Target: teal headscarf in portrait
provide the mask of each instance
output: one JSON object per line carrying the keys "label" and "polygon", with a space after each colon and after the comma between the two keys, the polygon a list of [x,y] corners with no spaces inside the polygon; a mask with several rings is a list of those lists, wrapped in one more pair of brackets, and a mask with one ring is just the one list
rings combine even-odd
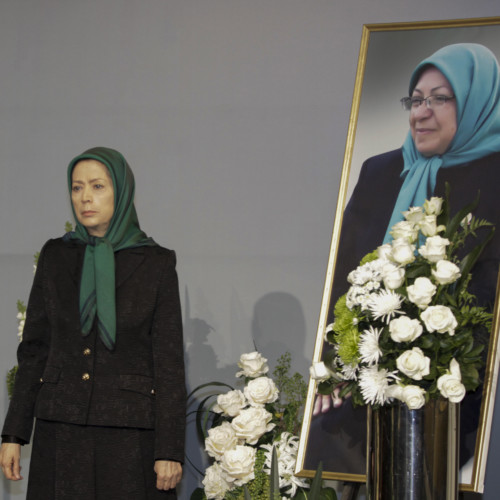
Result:
{"label": "teal headscarf in portrait", "polygon": [[114,194],[114,213],[104,237],[96,237],[89,235],[86,229],[78,220],[73,206],[73,214],[77,222],[75,231],[68,234],[68,238],[79,240],[86,245],[81,278],[79,304],[82,334],[86,336],[90,333],[96,317],[99,336],[109,350],[113,350],[116,342],[115,270],[114,251],[141,246],[153,246],[157,244],[143,232],[140,228],[134,204],[135,183],[132,171],[122,154],[112,149],[101,147],[96,147],[86,151],[72,160],[68,167],[68,185],[71,194],[72,188],[72,173],[75,166],[81,160],[96,160],[106,166],[113,182]]}
{"label": "teal headscarf in portrait", "polygon": [[393,225],[403,219],[402,212],[407,210],[411,206],[421,206],[427,198],[433,195],[438,169],[463,164],[500,151],[500,76],[498,63],[493,53],[485,47],[478,44],[462,43],[443,47],[418,65],[411,76],[409,87],[410,97],[423,71],[430,66],[436,67],[447,79],[453,89],[456,98],[457,114],[457,130],[448,150],[442,155],[426,157],[418,153],[410,131],[403,145],[404,170],[400,175],[404,178],[383,243],[391,240],[390,230]]}

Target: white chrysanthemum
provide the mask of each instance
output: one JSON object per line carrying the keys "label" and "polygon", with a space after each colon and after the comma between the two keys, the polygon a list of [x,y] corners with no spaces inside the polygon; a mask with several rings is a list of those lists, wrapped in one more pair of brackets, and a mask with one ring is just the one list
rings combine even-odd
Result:
{"label": "white chrysanthemum", "polygon": [[358,297],[358,305],[361,309],[363,311],[368,311],[369,309],[369,305],[373,297],[374,297],[378,294],[375,292],[371,293],[367,293],[363,294]]}
{"label": "white chrysanthemum", "polygon": [[377,364],[382,352],[379,346],[379,338],[382,332],[382,329],[373,328],[371,325],[369,329],[365,330],[361,333],[358,347],[361,359],[361,361],[370,365]]}
{"label": "white chrysanthemum", "polygon": [[360,370],[359,379],[359,385],[364,401],[368,404],[376,404],[383,405],[389,399],[387,392],[390,382],[397,379],[395,374],[385,369],[381,369],[379,370],[377,365],[369,367],[365,367]]}
{"label": "white chrysanthemum", "polygon": [[401,295],[391,290],[382,290],[377,294],[373,294],[368,305],[368,307],[374,319],[378,319],[380,318],[387,323],[397,314],[401,314],[404,312],[399,309],[404,299]]}
{"label": "white chrysanthemum", "polygon": [[348,364],[350,365],[343,365],[341,370],[343,379],[346,380],[357,380],[357,375],[359,367],[359,365],[354,365]]}

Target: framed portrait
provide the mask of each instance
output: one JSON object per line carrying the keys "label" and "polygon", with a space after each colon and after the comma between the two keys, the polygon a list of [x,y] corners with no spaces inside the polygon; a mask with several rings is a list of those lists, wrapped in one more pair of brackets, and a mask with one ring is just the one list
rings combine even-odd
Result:
{"label": "framed portrait", "polygon": [[[418,63],[444,46],[456,43],[479,43],[489,48],[500,61],[500,17],[490,18],[386,24],[371,24],[363,26],[358,64],[341,179],[313,358],[313,363],[322,360],[325,329],[332,320],[332,310],[337,297],[336,286],[347,290],[346,275],[353,267],[345,270],[339,257],[339,247],[344,231],[361,231],[357,227],[342,228],[344,210],[356,185],[364,160],[401,147],[409,131],[408,115],[403,111],[399,99],[407,95],[410,76]],[[316,381],[310,379],[296,470],[299,476],[312,477],[321,461],[325,479],[359,482],[366,481],[366,444],[367,424],[366,407],[354,407],[347,398],[340,407],[313,416],[316,399]],[[482,389],[477,391],[477,409],[472,428],[460,444],[461,455],[466,455],[460,466],[460,488],[464,491],[483,492],[484,480],[498,374],[499,284],[496,280],[496,299],[493,314],[493,323],[488,342]],[[471,420],[466,415],[461,424],[467,425]]]}

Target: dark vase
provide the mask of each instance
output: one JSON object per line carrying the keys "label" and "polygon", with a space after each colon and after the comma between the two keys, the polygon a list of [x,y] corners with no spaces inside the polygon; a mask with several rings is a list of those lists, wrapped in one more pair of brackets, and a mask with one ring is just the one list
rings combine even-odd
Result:
{"label": "dark vase", "polygon": [[367,478],[367,500],[456,500],[458,496],[458,449],[459,405],[451,403],[442,398],[431,401],[418,410],[410,410],[403,402],[373,410],[369,407]]}

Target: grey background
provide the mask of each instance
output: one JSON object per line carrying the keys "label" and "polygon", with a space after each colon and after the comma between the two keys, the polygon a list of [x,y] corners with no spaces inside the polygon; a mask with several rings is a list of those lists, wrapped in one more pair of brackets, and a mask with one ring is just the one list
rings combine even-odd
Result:
{"label": "grey background", "polygon": [[[235,365],[241,353],[253,350],[255,344],[272,362],[287,349],[293,354],[294,368],[306,376],[313,349],[343,156],[363,24],[499,15],[497,0],[422,0],[418,3],[405,0],[81,0],[0,0],[0,264],[1,378],[14,363],[17,344],[16,300],[27,298],[32,278],[32,255],[50,237],[60,235],[70,217],[65,168],[71,158],[90,146],[106,145],[123,151],[137,176],[137,210],[143,229],[160,243],[177,251],[184,319],[189,388],[210,380],[234,381]],[[495,470],[500,462],[493,444],[485,498],[496,498]],[[2,481],[2,499],[23,499],[26,480],[15,485]],[[198,479],[192,468],[186,467],[180,498],[188,498]],[[190,426],[188,454],[199,465],[202,457]],[[7,395],[3,382],[0,386],[0,414],[6,413]],[[499,443],[500,419],[492,437]],[[22,460],[26,477],[29,460]]]}

